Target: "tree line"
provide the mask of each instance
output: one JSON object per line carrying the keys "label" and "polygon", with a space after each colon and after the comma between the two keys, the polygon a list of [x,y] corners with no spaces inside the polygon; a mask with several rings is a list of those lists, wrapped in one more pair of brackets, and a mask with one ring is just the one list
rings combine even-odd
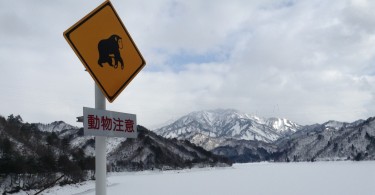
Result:
{"label": "tree line", "polygon": [[21,190],[42,189],[56,183],[63,184],[74,183],[93,178],[95,166],[95,161],[94,157],[86,156],[83,150],[79,148],[70,148],[70,137],[60,137],[54,132],[40,132],[35,124],[24,123],[20,116],[11,115],[6,118],[0,116],[0,189],[4,189],[3,194],[14,192]]}

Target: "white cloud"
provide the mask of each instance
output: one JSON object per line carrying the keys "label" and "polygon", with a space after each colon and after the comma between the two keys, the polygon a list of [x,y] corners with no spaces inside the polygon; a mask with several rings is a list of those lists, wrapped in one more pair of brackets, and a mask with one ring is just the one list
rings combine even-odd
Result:
{"label": "white cloud", "polygon": [[[375,36],[374,3],[370,1],[313,0],[301,1],[274,0],[234,1],[174,1],[170,0],[142,1],[129,0],[125,2],[112,0],[112,2],[147,62],[145,69],[141,72],[113,104],[107,104],[107,109],[138,114],[140,124],[152,126],[195,110],[219,108],[233,108],[267,117],[274,116],[286,117],[302,124],[309,124],[333,119],[347,121],[373,116],[375,96]],[[3,83],[0,107],[2,115],[21,114],[27,122],[50,122],[54,120],[64,120],[74,124],[75,117],[82,114],[82,106],[94,107],[93,82],[61,34],[70,26],[103,1],[78,2],[74,1],[52,2],[19,1],[5,2],[0,2],[0,82]]]}

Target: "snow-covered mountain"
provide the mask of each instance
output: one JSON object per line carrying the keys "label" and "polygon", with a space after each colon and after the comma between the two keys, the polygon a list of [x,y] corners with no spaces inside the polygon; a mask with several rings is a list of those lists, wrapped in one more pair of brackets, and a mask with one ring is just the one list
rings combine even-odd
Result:
{"label": "snow-covered mountain", "polygon": [[294,134],[283,138],[275,142],[279,149],[280,157],[277,159],[281,161],[287,160],[294,161],[336,160],[355,159],[353,160],[371,159],[375,159],[375,116],[366,120],[360,120],[350,123],[334,121],[329,121],[325,123],[308,126]]}
{"label": "snow-covered mountain", "polygon": [[329,121],[322,124],[317,124],[305,126],[293,134],[285,136],[272,143],[265,143],[261,141],[228,139],[220,138],[211,138],[200,136],[196,136],[191,139],[192,142],[205,148],[215,154],[225,156],[235,162],[273,161],[310,161],[333,160],[370,160],[375,159],[375,116],[366,120],[360,120],[350,123],[335,121]]}
{"label": "snow-covered mountain", "polygon": [[[299,130],[302,126],[299,125],[287,119],[273,118],[263,118],[246,114],[236,110],[230,109],[219,109],[215,110],[201,111],[191,113],[183,117],[168,125],[155,130],[156,133],[167,138],[173,138],[186,139],[207,149],[210,149],[217,145],[220,140],[231,138],[239,140],[255,140],[267,142],[272,142],[286,135],[289,135]],[[207,139],[209,138],[216,138],[214,139]]]}
{"label": "snow-covered mountain", "polygon": [[37,128],[41,131],[50,132],[59,132],[63,130],[70,129],[78,129],[78,127],[73,126],[62,121],[57,121],[47,124],[38,123],[36,124]]}

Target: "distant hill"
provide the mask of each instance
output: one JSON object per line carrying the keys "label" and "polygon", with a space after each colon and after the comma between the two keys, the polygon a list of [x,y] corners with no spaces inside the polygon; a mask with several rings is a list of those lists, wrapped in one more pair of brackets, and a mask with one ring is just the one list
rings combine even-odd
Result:
{"label": "distant hill", "polygon": [[375,160],[375,117],[371,117],[366,120],[359,120],[351,123],[347,123],[335,121],[329,121],[325,123],[308,126],[305,127],[300,131],[292,135],[279,140],[274,143],[279,147],[280,156],[278,160],[283,161],[289,160],[292,161],[305,161],[328,160]]}

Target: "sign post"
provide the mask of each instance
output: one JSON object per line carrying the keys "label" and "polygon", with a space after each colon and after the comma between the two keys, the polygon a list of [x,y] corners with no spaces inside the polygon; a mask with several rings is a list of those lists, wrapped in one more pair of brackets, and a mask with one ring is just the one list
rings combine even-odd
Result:
{"label": "sign post", "polygon": [[[83,18],[63,33],[65,38],[95,82],[95,109],[100,110],[105,112],[106,106],[105,96],[110,103],[112,103],[146,64],[141,54],[110,1],[107,0]],[[106,131],[97,131],[90,135],[95,135],[95,156],[96,188],[96,195],[106,195],[106,137],[123,135],[122,137],[137,138],[135,115],[133,120],[127,119],[128,123],[120,119],[112,121],[109,124],[117,125],[117,129],[105,129]],[[84,120],[84,126],[88,124]],[[124,124],[117,124],[123,121]],[[125,129],[120,128],[125,125]],[[118,113],[113,113],[117,116]],[[88,118],[83,119],[88,121]],[[103,132],[108,132],[108,135]]]}
{"label": "sign post", "polygon": [[[106,195],[106,137],[102,136],[95,136],[95,176],[96,182],[95,180],[96,190],[96,195]],[[98,109],[105,110],[106,108],[106,103],[105,98],[98,86],[95,83],[95,108]]]}

